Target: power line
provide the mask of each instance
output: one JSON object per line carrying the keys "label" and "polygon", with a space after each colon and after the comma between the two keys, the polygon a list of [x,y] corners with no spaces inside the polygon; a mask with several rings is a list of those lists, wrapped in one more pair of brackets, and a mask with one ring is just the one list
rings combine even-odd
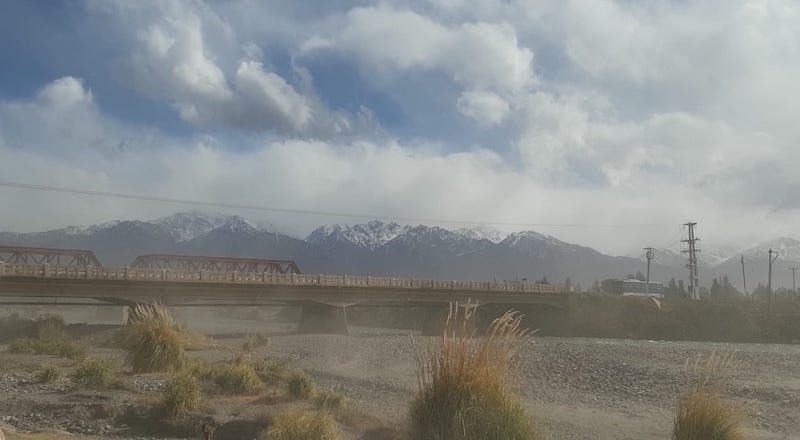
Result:
{"label": "power line", "polygon": [[667,224],[653,223],[627,224],[622,223],[612,224],[588,223],[537,223],[490,221],[476,221],[453,219],[446,219],[386,216],[370,214],[298,209],[278,207],[252,205],[205,201],[167,197],[160,197],[82,189],[58,186],[32,184],[4,181],[0,181],[0,187],[38,191],[76,194],[112,198],[209,207],[261,211],[277,213],[349,218],[404,221],[409,222],[473,225],[513,226],[534,227],[604,227],[608,228],[631,227],[648,227],[663,226]]}

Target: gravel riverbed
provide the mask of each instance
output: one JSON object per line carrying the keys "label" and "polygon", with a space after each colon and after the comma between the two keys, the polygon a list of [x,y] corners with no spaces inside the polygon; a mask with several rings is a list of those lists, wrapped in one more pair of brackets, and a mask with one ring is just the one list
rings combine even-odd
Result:
{"label": "gravel riverbed", "polygon": [[[535,337],[521,347],[512,363],[513,381],[530,412],[554,439],[631,439],[644,440],[669,438],[673,405],[678,395],[690,385],[706,378],[694,363],[713,354],[730,357],[729,366],[708,378],[726,395],[742,406],[747,415],[748,430],[754,439],[800,439],[800,345],[741,344]],[[363,409],[379,417],[399,423],[404,423],[408,404],[416,388],[414,369],[414,347],[410,336],[357,334],[349,336],[292,336],[273,338],[270,356],[289,358],[295,363],[313,373],[322,385],[341,390]],[[415,344],[421,346],[428,342],[429,338],[414,337]]]}
{"label": "gravel riverbed", "polygon": [[[800,439],[800,345],[737,344],[572,338],[534,337],[521,346],[511,365],[512,382],[529,412],[552,440],[653,440],[670,438],[672,412],[676,399],[690,384],[702,379],[693,363],[714,353],[731,358],[730,365],[710,379],[723,393],[743,408],[751,439]],[[323,335],[272,334],[269,346],[259,348],[251,355],[281,362],[308,371],[321,387],[341,391],[359,411],[383,421],[388,426],[402,426],[406,421],[407,408],[417,388],[414,359],[415,351],[432,342],[432,338],[366,329],[356,329],[350,336]],[[0,348],[0,423],[27,430],[45,426],[95,438],[114,438],[118,427],[108,425],[112,419],[95,418],[93,413],[78,418],[70,405],[75,402],[91,409],[92,402],[125,398],[152,399],[164,385],[163,377],[129,376],[127,389],[83,395],[69,390],[67,378],[48,384],[35,383],[35,370],[44,363],[68,364],[67,360],[45,357],[9,355]],[[233,359],[244,337],[219,334],[215,339],[215,347],[189,353],[194,358],[213,362]],[[110,350],[99,350],[108,356],[121,357],[121,353]],[[247,334],[247,328],[237,328],[235,334]]]}

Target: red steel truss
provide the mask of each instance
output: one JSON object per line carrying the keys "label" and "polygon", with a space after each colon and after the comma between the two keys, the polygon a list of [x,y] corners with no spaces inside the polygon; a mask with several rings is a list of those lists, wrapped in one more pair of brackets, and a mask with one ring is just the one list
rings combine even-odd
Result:
{"label": "red steel truss", "polygon": [[10,246],[0,246],[0,261],[9,264],[48,264],[70,266],[102,266],[93,252],[88,250],[59,249],[49,248],[22,247]]}
{"label": "red steel truss", "polygon": [[184,255],[151,254],[138,256],[130,266],[134,268],[149,269],[159,269],[220,272],[263,273],[292,273],[297,274],[301,273],[296,263],[290,260],[279,260],[221,257],[211,257]]}

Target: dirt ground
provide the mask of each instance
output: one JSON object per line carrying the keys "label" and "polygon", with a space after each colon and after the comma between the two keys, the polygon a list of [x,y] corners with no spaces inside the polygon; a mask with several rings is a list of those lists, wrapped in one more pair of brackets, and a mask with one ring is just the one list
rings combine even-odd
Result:
{"label": "dirt ground", "polygon": [[[730,354],[733,364],[712,380],[747,413],[747,429],[752,439],[800,439],[800,345],[738,344],[534,337],[519,349],[512,369],[517,389],[529,412],[551,439],[652,440],[670,438],[672,410],[677,396],[697,377],[691,365],[696,359],[714,353]],[[351,328],[351,335],[293,335],[293,324],[275,322],[262,315],[256,320],[179,312],[177,316],[195,330],[212,336],[215,346],[189,353],[192,358],[218,362],[233,359],[247,334],[268,333],[271,345],[255,349],[253,357],[305,369],[321,387],[342,392],[350,401],[348,412],[342,416],[348,439],[395,439],[405,424],[408,404],[416,388],[413,354],[415,345],[426,345],[430,339],[386,329]],[[59,439],[69,433],[88,438],[145,438],[130,433],[120,415],[154,404],[166,377],[155,375],[125,375],[124,385],[107,391],[89,392],[72,389],[66,379],[50,384],[35,384],[35,371],[50,363],[68,369],[72,361],[46,356],[9,354],[0,345],[0,426],[12,427],[8,439]],[[219,421],[258,419],[265,412],[292,405],[275,397],[256,396],[219,399],[208,408]],[[110,333],[110,329],[83,337],[94,355],[121,360],[125,356],[119,350],[98,347]],[[23,434],[44,428],[49,434]],[[195,437],[191,432],[171,436],[179,438]]]}

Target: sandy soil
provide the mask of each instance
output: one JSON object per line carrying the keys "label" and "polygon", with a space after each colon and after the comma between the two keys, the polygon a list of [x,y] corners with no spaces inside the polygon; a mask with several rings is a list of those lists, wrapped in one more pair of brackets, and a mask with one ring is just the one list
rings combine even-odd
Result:
{"label": "sandy soil", "polygon": [[[716,379],[724,393],[740,404],[748,416],[747,427],[753,439],[800,439],[800,345],[728,344],[534,337],[521,348],[513,363],[513,381],[528,410],[552,440],[669,439],[672,408],[676,398],[695,377],[686,363],[711,353],[731,353],[735,363]],[[373,427],[402,428],[406,421],[406,409],[416,387],[414,372],[412,337],[401,331],[354,328],[349,336],[291,334],[292,324],[264,325],[264,321],[250,321],[216,318],[187,320],[190,326],[213,336],[217,347],[190,353],[192,357],[212,361],[232,359],[247,333],[265,332],[271,334],[271,346],[258,348],[252,356],[299,367],[310,373],[322,387],[338,390],[349,397],[355,413]],[[129,377],[125,388],[90,394],[71,389],[64,381],[53,384],[34,384],[34,371],[45,363],[68,367],[71,361],[45,356],[11,355],[0,345],[0,424],[14,425],[22,429],[58,426],[61,430],[97,438],[118,438],[118,428],[109,418],[103,419],[104,402],[152,401],[164,380],[156,376]],[[94,347],[92,354],[122,359],[121,351]],[[80,404],[90,409],[78,421],[66,408]],[[235,410],[244,414],[249,401],[241,400]],[[98,345],[105,335],[93,335],[88,342]],[[413,337],[417,345],[429,344],[430,338]],[[347,438],[363,438],[361,433],[351,432]]]}

